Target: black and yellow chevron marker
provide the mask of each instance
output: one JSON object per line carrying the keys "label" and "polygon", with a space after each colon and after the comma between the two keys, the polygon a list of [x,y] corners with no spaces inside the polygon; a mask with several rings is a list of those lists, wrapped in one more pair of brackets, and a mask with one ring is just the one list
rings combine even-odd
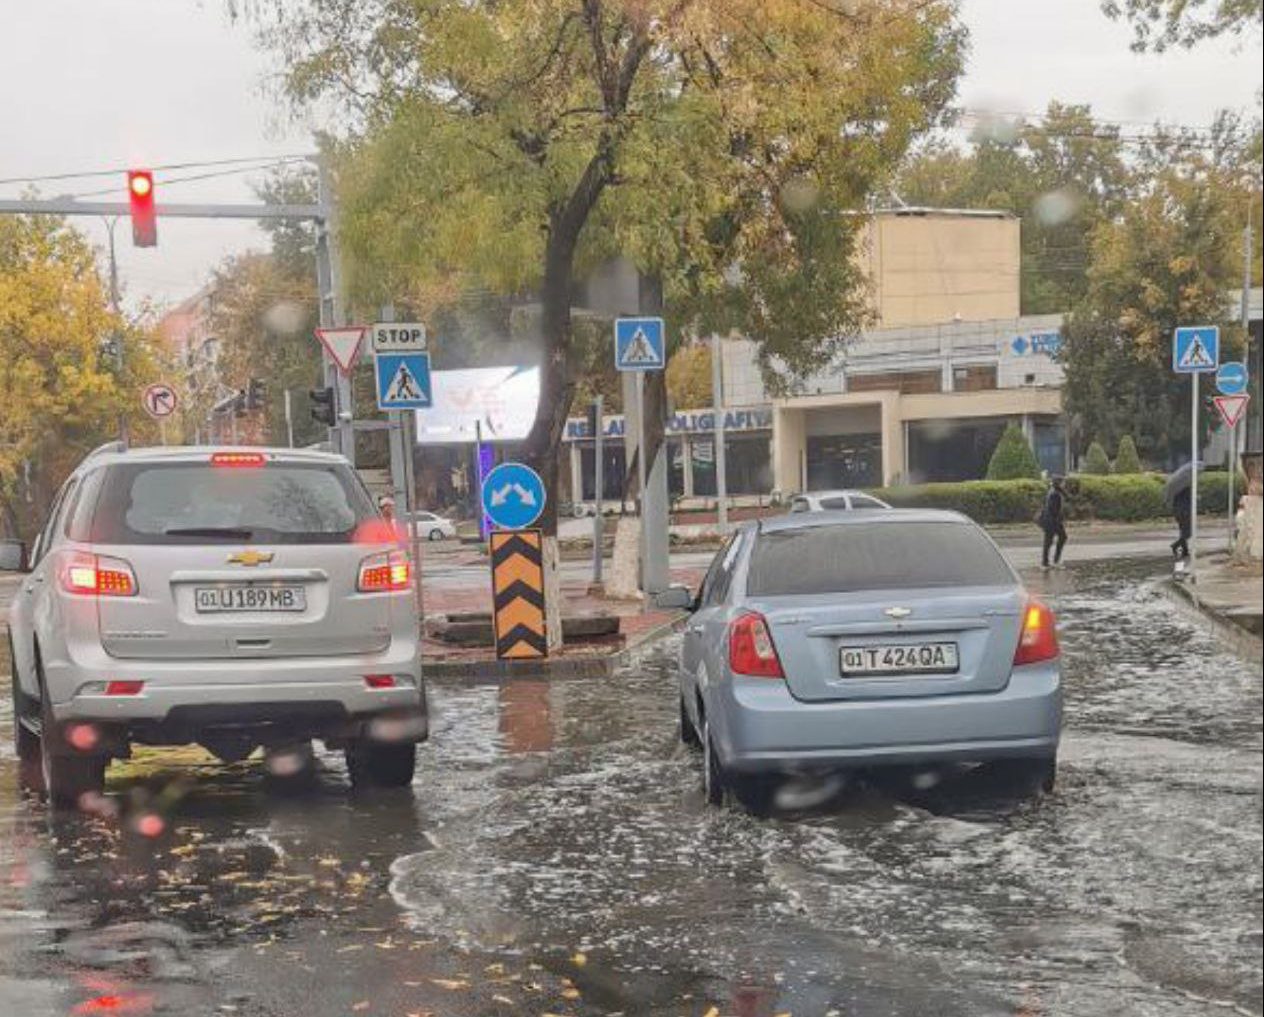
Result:
{"label": "black and yellow chevron marker", "polygon": [[490,535],[490,553],[492,565],[495,639],[497,659],[539,659],[547,656],[542,539],[541,530],[521,530],[517,531],[492,531]]}

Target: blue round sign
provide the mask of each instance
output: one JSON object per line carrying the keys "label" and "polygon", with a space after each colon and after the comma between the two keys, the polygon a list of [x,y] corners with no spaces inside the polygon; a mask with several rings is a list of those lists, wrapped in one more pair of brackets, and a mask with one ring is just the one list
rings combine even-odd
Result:
{"label": "blue round sign", "polygon": [[532,525],[542,513],[546,498],[544,484],[537,472],[522,463],[505,462],[494,468],[485,478],[482,486],[481,497],[484,514],[498,528],[510,530],[524,529]]}
{"label": "blue round sign", "polygon": [[1239,362],[1225,362],[1218,370],[1216,376],[1216,383],[1221,395],[1239,395],[1246,391],[1248,380],[1247,369],[1245,363]]}

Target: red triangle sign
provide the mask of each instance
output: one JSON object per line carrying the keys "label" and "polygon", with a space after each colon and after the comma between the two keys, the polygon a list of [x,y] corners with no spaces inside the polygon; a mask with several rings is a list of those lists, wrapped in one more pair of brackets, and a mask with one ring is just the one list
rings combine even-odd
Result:
{"label": "red triangle sign", "polygon": [[358,358],[363,338],[367,330],[367,326],[360,325],[334,328],[315,328],[316,336],[343,374],[349,374]]}
{"label": "red triangle sign", "polygon": [[1241,420],[1250,401],[1250,394],[1238,394],[1236,395],[1219,395],[1212,398],[1227,428],[1232,428]]}

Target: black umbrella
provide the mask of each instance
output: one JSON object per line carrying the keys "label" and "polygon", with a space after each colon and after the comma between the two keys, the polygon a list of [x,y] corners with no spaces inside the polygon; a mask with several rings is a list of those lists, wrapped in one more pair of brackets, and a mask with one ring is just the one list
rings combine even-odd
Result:
{"label": "black umbrella", "polygon": [[[1164,501],[1169,508],[1173,506],[1176,495],[1192,485],[1194,463],[1190,462],[1184,464],[1171,473],[1166,481],[1163,493]],[[1205,468],[1204,464],[1198,462],[1197,467],[1201,471]]]}

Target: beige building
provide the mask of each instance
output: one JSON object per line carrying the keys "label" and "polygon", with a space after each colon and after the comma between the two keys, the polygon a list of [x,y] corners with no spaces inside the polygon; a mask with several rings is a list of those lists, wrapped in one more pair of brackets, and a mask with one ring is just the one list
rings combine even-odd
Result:
{"label": "beige building", "polygon": [[886,329],[958,321],[983,321],[1020,317],[1020,220],[1009,212],[908,208],[877,211],[867,222],[858,251],[871,283],[874,308],[879,316],[878,327]]}

